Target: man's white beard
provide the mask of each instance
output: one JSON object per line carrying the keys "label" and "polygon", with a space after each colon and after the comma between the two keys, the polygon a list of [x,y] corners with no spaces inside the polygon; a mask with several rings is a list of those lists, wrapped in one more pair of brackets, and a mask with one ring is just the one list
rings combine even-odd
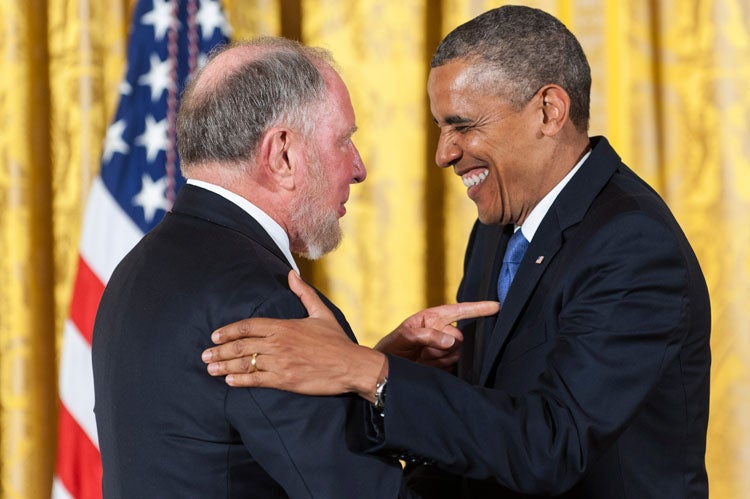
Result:
{"label": "man's white beard", "polygon": [[305,243],[307,250],[300,254],[306,258],[312,260],[316,260],[337,247],[342,239],[342,233],[335,213],[327,213],[322,220],[318,220],[317,226],[309,226],[300,231],[300,235]]}
{"label": "man's white beard", "polygon": [[291,205],[291,224],[296,230],[297,236],[304,244],[305,250],[299,254],[313,261],[336,248],[342,239],[342,232],[338,220],[337,212],[333,209],[327,209],[322,206],[327,195],[330,195],[328,181],[325,177],[322,166],[317,157],[311,162],[305,186]]}

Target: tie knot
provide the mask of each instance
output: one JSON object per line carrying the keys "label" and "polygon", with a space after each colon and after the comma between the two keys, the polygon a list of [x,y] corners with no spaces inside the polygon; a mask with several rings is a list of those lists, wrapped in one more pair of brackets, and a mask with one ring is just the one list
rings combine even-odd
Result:
{"label": "tie knot", "polygon": [[523,234],[521,229],[517,229],[510,239],[503,258],[503,262],[518,264],[522,261],[524,255],[528,247],[529,243]]}

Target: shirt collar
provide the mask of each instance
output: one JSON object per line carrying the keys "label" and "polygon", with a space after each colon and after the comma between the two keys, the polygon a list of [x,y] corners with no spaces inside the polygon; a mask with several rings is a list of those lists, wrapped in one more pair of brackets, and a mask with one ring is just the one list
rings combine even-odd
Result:
{"label": "shirt collar", "polygon": [[194,179],[188,179],[186,183],[208,190],[217,194],[240,207],[259,223],[277,245],[284,255],[293,269],[299,274],[299,269],[291,253],[289,239],[287,234],[280,225],[261,209],[243,197],[224,188],[208,182]]}
{"label": "shirt collar", "polygon": [[561,191],[580,168],[585,161],[591,154],[591,149],[584,155],[565,177],[533,208],[521,227],[525,238],[530,242],[539,226],[556,198]]}

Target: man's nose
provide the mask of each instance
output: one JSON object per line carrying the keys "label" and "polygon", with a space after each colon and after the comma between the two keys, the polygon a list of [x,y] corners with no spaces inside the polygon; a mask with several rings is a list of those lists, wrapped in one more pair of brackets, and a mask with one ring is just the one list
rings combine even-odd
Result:
{"label": "man's nose", "polygon": [[352,183],[359,183],[364,181],[367,175],[366,168],[362,159],[356,146],[352,142],[352,146],[354,154],[353,170]]}
{"label": "man's nose", "polygon": [[462,153],[460,147],[450,138],[441,132],[438,141],[438,143],[435,155],[435,160],[437,165],[442,168],[448,167],[454,164],[461,157]]}

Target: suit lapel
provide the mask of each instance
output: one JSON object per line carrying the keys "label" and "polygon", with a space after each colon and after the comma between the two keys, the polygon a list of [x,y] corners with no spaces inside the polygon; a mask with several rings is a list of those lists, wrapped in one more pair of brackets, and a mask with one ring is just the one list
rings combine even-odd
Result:
{"label": "suit lapel", "polygon": [[215,193],[187,183],[180,190],[171,211],[177,214],[182,214],[202,219],[241,233],[257,242],[270,253],[282,261],[291,268],[284,254],[261,225],[249,214],[234,203]]}
{"label": "suit lapel", "polygon": [[[524,306],[529,299],[539,280],[561,246],[562,240],[559,230],[558,232],[552,232],[545,238],[538,238],[542,234],[537,233],[530,244],[500,311],[497,316],[497,320],[485,346],[479,383],[484,385],[492,369],[495,360],[506,341]],[[499,272],[492,272],[496,277]],[[503,260],[501,254],[498,260]]]}
{"label": "suit lapel", "polygon": [[[482,361],[490,337],[495,326],[498,315],[496,314],[488,317],[478,318],[473,335],[465,335],[462,357],[459,366],[462,377],[475,384],[479,378]],[[489,249],[484,253],[481,263],[482,268],[492,270],[483,273],[479,286],[480,293],[478,299],[497,300],[497,281],[504,251],[512,231],[512,226],[503,227],[502,233],[498,233],[498,237],[491,238],[487,244]]]}
{"label": "suit lapel", "polygon": [[[515,277],[488,341],[483,355],[475,357],[482,360],[479,384],[486,384],[495,364],[518,321],[523,310],[533,293],[544,273],[564,243],[564,231],[581,221],[596,197],[622,162],[604,137],[591,138],[592,153],[557,197],[543,219],[532,240]],[[497,272],[488,265],[493,271],[493,275],[497,278]],[[502,261],[503,252],[497,257]]]}

